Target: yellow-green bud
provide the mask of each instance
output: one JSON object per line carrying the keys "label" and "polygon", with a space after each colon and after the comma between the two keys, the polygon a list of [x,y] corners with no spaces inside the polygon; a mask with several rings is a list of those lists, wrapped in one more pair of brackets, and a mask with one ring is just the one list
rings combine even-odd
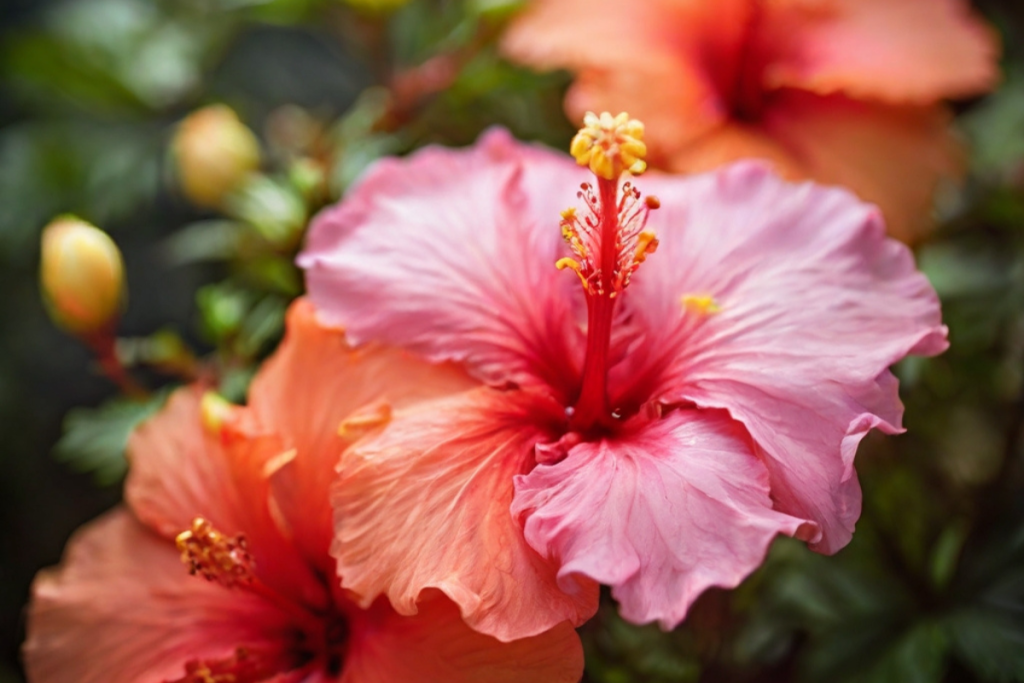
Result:
{"label": "yellow-green bud", "polygon": [[64,216],[56,219],[43,229],[40,276],[43,296],[52,319],[57,325],[74,334],[85,335],[98,332],[113,326],[123,307],[125,299],[124,266],[120,250],[107,234],[86,222],[71,216]]}
{"label": "yellow-green bud", "polygon": [[260,145],[254,134],[238,117],[234,111],[225,105],[211,105],[194,112],[181,122],[172,145],[172,150],[181,186],[187,198],[197,205],[209,208],[219,208],[226,196],[240,184],[243,179],[258,168],[260,163]]}

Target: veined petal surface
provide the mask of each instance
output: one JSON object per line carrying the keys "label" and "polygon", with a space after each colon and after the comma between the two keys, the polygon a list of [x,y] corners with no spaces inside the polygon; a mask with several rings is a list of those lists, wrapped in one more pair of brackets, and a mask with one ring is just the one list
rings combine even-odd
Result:
{"label": "veined petal surface", "polygon": [[524,540],[522,526],[510,511],[513,495],[513,478],[532,467],[534,447],[548,437],[536,423],[536,406],[525,392],[503,392],[483,389],[419,405],[397,414],[387,430],[347,451],[332,491],[337,535],[333,551],[344,586],[360,596],[365,606],[384,593],[400,614],[416,614],[416,603],[427,589],[438,589],[458,604],[467,623],[475,629],[505,641],[534,635],[567,621],[577,626],[593,614],[597,606],[597,585],[586,579],[556,581],[557,566],[534,551]]}
{"label": "veined petal surface", "polygon": [[558,212],[574,203],[577,187],[587,176],[563,155],[514,142],[506,131],[494,130],[463,151],[428,147],[403,160],[389,159],[378,162],[339,205],[322,213],[314,222],[299,264],[306,270],[311,299],[326,322],[343,326],[354,345],[370,340],[410,349],[433,361],[464,361],[474,374],[495,386],[510,382],[567,386],[578,371],[579,329],[573,295],[579,286],[554,269],[554,263],[563,254]]}
{"label": "veined petal surface", "polygon": [[679,410],[657,421],[645,422],[619,437],[573,446],[565,459],[553,465],[541,465],[517,479],[513,511],[525,517],[525,535],[533,548],[560,561],[560,576],[584,575],[612,587],[612,594],[620,603],[623,617],[638,624],[657,620],[667,630],[679,625],[695,598],[711,586],[733,588],[762,562],[771,541],[778,533],[794,535],[803,521],[773,510],[767,470],[755,454],[743,429],[722,411]]}
{"label": "veined petal surface", "polygon": [[[781,511],[814,522],[820,529],[811,539],[817,550],[833,553],[847,543],[859,511],[859,494],[852,462],[856,444],[872,425],[890,432],[899,430],[902,408],[888,367],[908,354],[933,355],[946,349],[946,328],[941,325],[938,298],[904,245],[886,238],[879,212],[842,190],[786,183],[758,165],[742,164],[688,181],[650,176],[645,189],[662,197],[662,209],[650,219],[663,245],[638,274],[623,304],[635,312],[642,339],[637,352],[613,373],[626,404],[656,397],[665,402],[725,409],[744,425],[764,455],[774,497]],[[711,306],[691,306],[692,301],[711,302]]]}
{"label": "veined petal surface", "polygon": [[172,543],[144,527],[125,509],[118,509],[87,525],[71,539],[61,567],[43,571],[33,584],[33,600],[28,610],[28,639],[23,649],[27,672],[32,683],[134,683],[180,679],[187,661],[229,657],[240,644],[275,651],[286,638],[287,617],[258,597],[236,593],[189,575]]}

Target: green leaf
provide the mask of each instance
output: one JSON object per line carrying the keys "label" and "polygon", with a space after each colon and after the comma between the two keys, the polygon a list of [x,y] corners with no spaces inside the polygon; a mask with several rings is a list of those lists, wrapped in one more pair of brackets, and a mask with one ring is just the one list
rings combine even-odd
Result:
{"label": "green leaf", "polygon": [[287,302],[279,297],[267,296],[255,304],[246,317],[241,327],[238,343],[241,353],[249,357],[256,357],[266,345],[279,338],[283,333]]}
{"label": "green leaf", "polygon": [[988,681],[1012,682],[1024,681],[1024,626],[1007,615],[991,610],[973,609],[959,613],[949,620],[948,624],[956,654],[981,677]]}
{"label": "green leaf", "polygon": [[948,644],[942,630],[936,624],[924,623],[915,627],[894,642],[865,674],[854,677],[850,680],[866,683],[940,683],[945,669]]}
{"label": "green leaf", "polygon": [[1024,80],[1019,75],[1012,75],[1000,90],[963,118],[961,125],[972,143],[972,166],[975,173],[989,176],[1013,173],[1019,165],[1024,153],[1024,140],[1019,133],[1024,127]]}
{"label": "green leaf", "polygon": [[253,294],[228,283],[206,285],[197,291],[196,300],[201,317],[202,329],[212,342],[220,344],[235,336],[240,328],[252,303]]}
{"label": "green leaf", "polygon": [[285,314],[288,298],[273,294],[262,295],[231,282],[206,285],[197,292],[197,303],[200,311],[203,330],[211,340],[238,360],[249,361],[257,357],[266,346],[280,337],[283,331]]}
{"label": "green leaf", "polygon": [[701,668],[691,643],[687,643],[685,632],[664,633],[656,625],[636,626],[623,621],[614,605],[605,604],[595,619],[581,633],[585,649],[588,680],[604,683],[623,683],[642,680],[646,683],[696,683],[700,676]]}
{"label": "green leaf", "polygon": [[0,134],[0,248],[0,260],[7,254],[14,258],[32,248],[39,226],[54,215],[70,211],[100,225],[124,219],[156,196],[160,188],[161,128],[150,124],[94,124],[79,122],[31,122],[9,127]]}
{"label": "green leaf", "polygon": [[931,549],[930,566],[931,579],[934,586],[939,589],[945,588],[954,576],[968,531],[967,525],[961,523],[951,525],[942,531],[938,539]]}
{"label": "green leaf", "polygon": [[940,296],[944,298],[959,296],[986,295],[1005,290],[1009,283],[1006,265],[1007,255],[991,248],[971,248],[967,245],[950,243],[938,243],[924,246],[918,256],[919,266],[928,277]]}
{"label": "green leaf", "polygon": [[105,486],[115,484],[122,479],[127,469],[125,453],[129,436],[138,424],[153,414],[162,406],[170,391],[161,391],[144,400],[138,400],[121,397],[115,398],[96,408],[75,408],[68,412],[63,423],[64,434],[54,448],[54,456],[77,471],[91,473],[98,484]]}
{"label": "green leaf", "polygon": [[218,393],[226,399],[234,403],[244,403],[247,395],[249,386],[255,374],[255,368],[247,366],[245,367],[229,367],[223,373],[218,389]]}
{"label": "green leaf", "polygon": [[807,665],[803,679],[807,681],[831,681],[846,683],[940,683],[945,668],[948,643],[941,628],[937,624],[925,623],[907,626],[870,618],[848,620],[824,643],[810,652],[805,660]]}
{"label": "green leaf", "polygon": [[161,249],[169,265],[177,266],[200,262],[228,260],[236,255],[242,242],[245,226],[238,222],[221,219],[214,219],[196,222],[186,226],[165,240]]}
{"label": "green leaf", "polygon": [[249,224],[270,244],[282,248],[290,248],[300,240],[307,217],[306,207],[301,197],[289,185],[261,175],[253,175],[236,191],[228,199],[228,213],[234,217]]}

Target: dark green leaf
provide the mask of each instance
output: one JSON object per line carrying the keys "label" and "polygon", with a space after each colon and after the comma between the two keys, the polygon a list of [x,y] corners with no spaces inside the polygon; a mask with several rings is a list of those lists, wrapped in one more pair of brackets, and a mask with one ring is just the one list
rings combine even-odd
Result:
{"label": "dark green leaf", "polygon": [[130,434],[138,424],[157,411],[167,398],[168,392],[163,390],[144,400],[137,400],[120,397],[111,400],[97,408],[76,408],[68,412],[64,420],[64,434],[53,450],[55,457],[76,470],[91,473],[99,485],[111,485],[120,481],[127,469],[125,451]]}

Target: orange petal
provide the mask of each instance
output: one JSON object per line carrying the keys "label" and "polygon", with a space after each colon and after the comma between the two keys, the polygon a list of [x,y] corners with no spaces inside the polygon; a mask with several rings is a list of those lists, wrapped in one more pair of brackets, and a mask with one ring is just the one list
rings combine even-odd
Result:
{"label": "orange petal", "polygon": [[664,166],[667,157],[720,125],[728,116],[706,75],[695,72],[690,64],[673,59],[659,60],[651,59],[639,70],[617,69],[589,69],[581,71],[566,95],[565,108],[570,120],[581,121],[586,111],[624,111],[644,122],[649,162],[652,166]]}
{"label": "orange petal", "polygon": [[339,435],[339,427],[356,413],[373,418],[375,410],[400,408],[417,401],[469,388],[474,384],[461,370],[449,365],[430,365],[403,351],[370,346],[353,350],[346,344],[342,330],[320,326],[310,301],[301,298],[289,309],[286,337],[275,355],[264,364],[250,388],[249,405],[258,423],[281,438],[285,448],[295,449],[295,457],[285,461],[271,476],[272,495],[296,541],[310,562],[333,574],[333,563],[326,565],[333,528],[328,487],[343,449],[374,423],[365,419],[346,436]]}
{"label": "orange petal", "polygon": [[467,623],[474,629],[506,641],[538,634],[566,620],[577,626],[591,616],[597,607],[597,585],[586,579],[556,583],[557,566],[536,553],[525,542],[520,521],[512,517],[513,477],[526,471],[532,463],[534,446],[546,436],[535,427],[539,419],[529,415],[539,407],[521,392],[502,392],[481,388],[456,396],[418,405],[397,415],[389,427],[378,437],[347,450],[332,492],[337,534],[332,552],[337,559],[343,586],[360,595],[365,606],[384,593],[400,614],[416,614],[416,603],[425,589],[438,588],[457,603]]}
{"label": "orange petal", "polygon": [[940,180],[957,178],[960,168],[960,151],[949,131],[949,113],[938,107],[898,107],[854,101],[838,96],[824,98],[797,92],[786,92],[766,116],[763,127],[787,149],[802,167],[807,177],[822,183],[848,187],[863,199],[876,204],[883,210],[890,235],[909,242],[931,225],[931,210],[934,192]]}
{"label": "orange petal", "polygon": [[72,538],[60,567],[41,572],[34,583],[28,614],[28,636],[23,653],[29,680],[38,683],[131,683],[177,679],[183,675],[185,662],[197,659],[219,659],[231,656],[239,645],[272,649],[281,641],[281,630],[288,620],[262,599],[197,579],[187,573],[173,544],[143,526],[121,508],[84,527]]}
{"label": "orange petal", "polygon": [[667,165],[671,171],[684,174],[705,172],[744,159],[760,159],[771,165],[782,176],[793,179],[806,177],[807,172],[786,147],[762,128],[733,121],[724,121],[693,140],[670,158]]}
{"label": "orange petal", "polygon": [[[352,642],[346,662],[343,683],[406,683],[410,681],[443,681],[447,683],[517,683],[524,681],[539,683],[577,683],[583,673],[583,656],[578,636],[569,624],[563,623],[541,634],[507,643],[473,631],[462,619],[456,606],[439,594],[423,601],[416,616],[402,617],[380,600],[368,612],[354,617]],[[377,622],[365,628],[364,622]]]}
{"label": "orange petal", "polygon": [[533,0],[509,27],[504,36],[501,47],[510,58],[543,69],[565,68],[574,69],[615,65],[624,68],[673,51],[677,28],[683,25],[683,20],[673,20],[673,15],[686,8],[673,9],[673,3],[660,0],[632,3],[616,1],[596,2],[592,0]]}
{"label": "orange petal", "polygon": [[922,104],[984,93],[993,87],[998,78],[998,41],[994,30],[975,17],[964,0],[827,0],[809,3],[805,0],[778,1],[766,19],[765,40],[781,47],[782,56],[769,65],[765,78],[767,88],[796,87],[824,94],[840,92],[855,98],[878,99],[893,103]]}
{"label": "orange petal", "polygon": [[935,190],[941,180],[959,178],[963,154],[949,130],[949,113],[938,107],[903,107],[861,102],[838,96],[823,97],[792,90],[775,93],[762,123],[755,125],[735,123],[721,124],[674,155],[669,162],[674,172],[690,173],[707,171],[744,158],[765,159],[780,175],[793,180],[810,179],[824,184],[844,186],[882,209],[890,235],[911,243],[932,225],[931,208]]}
{"label": "orange petal", "polygon": [[568,68],[578,76],[566,97],[566,111],[571,120],[579,122],[586,111],[624,111],[645,123],[645,134],[652,166],[662,165],[662,158],[724,120],[729,115],[719,90],[723,82],[731,82],[740,56],[739,45],[752,8],[750,0],[717,0],[713,3],[690,0],[650,0],[643,2],[623,2],[619,0],[535,0],[508,28],[501,47],[511,59],[543,69]]}
{"label": "orange petal", "polygon": [[222,418],[228,421],[221,430],[203,422],[201,403],[203,392],[201,387],[188,387],[175,392],[161,411],[140,426],[130,438],[128,450],[131,466],[125,487],[125,498],[139,519],[165,537],[172,538],[189,527],[196,516],[209,520],[217,530],[229,536],[244,535],[256,560],[256,571],[260,579],[284,593],[312,605],[322,604],[329,596],[301,556],[295,553],[271,503],[267,466],[280,460],[286,449],[277,437],[253,433],[244,416]]}

